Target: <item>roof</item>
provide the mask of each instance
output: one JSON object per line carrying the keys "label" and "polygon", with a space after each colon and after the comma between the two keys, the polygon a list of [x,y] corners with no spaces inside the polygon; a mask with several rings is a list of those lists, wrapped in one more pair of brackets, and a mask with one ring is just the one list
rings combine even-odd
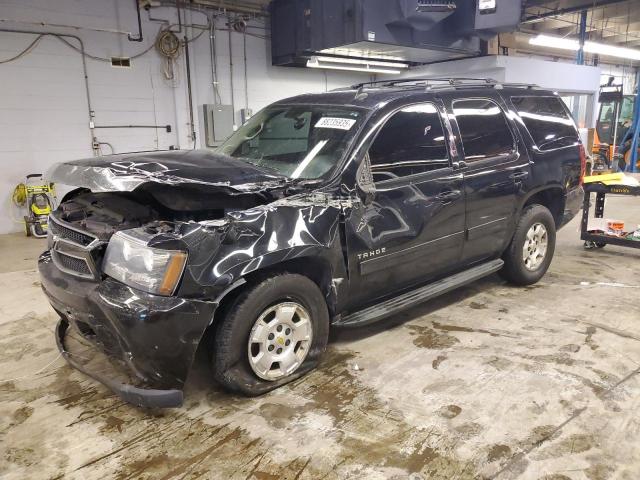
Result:
{"label": "roof", "polygon": [[466,95],[479,95],[486,94],[487,90],[506,92],[513,92],[521,94],[525,90],[530,94],[536,95],[540,94],[549,95],[551,92],[529,84],[520,84],[500,83],[491,79],[460,78],[452,79],[440,79],[409,78],[372,82],[366,82],[323,93],[304,94],[279,100],[276,104],[334,105],[371,109],[375,109],[391,100],[406,97],[414,96],[418,94],[464,91]]}

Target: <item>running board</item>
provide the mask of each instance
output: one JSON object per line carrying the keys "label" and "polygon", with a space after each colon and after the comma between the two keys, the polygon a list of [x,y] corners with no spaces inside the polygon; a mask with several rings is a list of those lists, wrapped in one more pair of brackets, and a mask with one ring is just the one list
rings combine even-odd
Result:
{"label": "running board", "polygon": [[362,310],[341,317],[334,325],[347,327],[363,325],[375,322],[394,313],[407,309],[482,278],[501,269],[504,264],[503,260],[498,259],[477,266],[462,272],[400,295]]}

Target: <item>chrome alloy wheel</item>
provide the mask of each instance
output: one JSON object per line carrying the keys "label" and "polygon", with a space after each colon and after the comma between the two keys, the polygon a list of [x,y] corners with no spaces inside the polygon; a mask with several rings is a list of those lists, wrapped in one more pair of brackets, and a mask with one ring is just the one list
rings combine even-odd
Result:
{"label": "chrome alloy wheel", "polygon": [[249,363],[254,373],[262,379],[273,381],[292,374],[302,364],[308,353],[312,340],[313,330],[310,316],[306,309],[296,302],[283,302],[270,307],[261,313],[255,323],[249,335],[248,346],[248,355]]}
{"label": "chrome alloy wheel", "polygon": [[541,223],[536,223],[531,226],[526,235],[523,247],[523,259],[525,267],[531,271],[538,269],[545,259],[548,247],[548,235],[546,227]]}

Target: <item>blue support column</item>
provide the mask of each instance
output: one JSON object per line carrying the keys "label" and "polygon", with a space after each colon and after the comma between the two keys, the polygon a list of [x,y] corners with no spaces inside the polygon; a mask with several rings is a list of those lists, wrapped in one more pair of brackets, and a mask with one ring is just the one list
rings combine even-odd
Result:
{"label": "blue support column", "polygon": [[617,149],[617,152],[622,152],[623,145],[631,138],[631,145],[629,157],[630,161],[626,168],[629,171],[634,173],[637,172],[638,153],[638,144],[640,133],[640,70],[637,71],[636,78],[636,92],[634,100],[634,104],[632,124],[623,137]]}
{"label": "blue support column", "polygon": [[640,79],[640,71],[636,77],[636,91],[634,107],[634,116],[632,124],[633,132],[633,140],[631,145],[630,158],[630,163],[629,168],[631,172],[635,173],[637,172],[638,152],[638,142],[640,134],[640,83],[638,83]]}
{"label": "blue support column", "polygon": [[582,10],[581,15],[580,21],[579,38],[580,47],[577,53],[576,62],[579,65],[584,65],[584,45],[586,38],[587,10]]}

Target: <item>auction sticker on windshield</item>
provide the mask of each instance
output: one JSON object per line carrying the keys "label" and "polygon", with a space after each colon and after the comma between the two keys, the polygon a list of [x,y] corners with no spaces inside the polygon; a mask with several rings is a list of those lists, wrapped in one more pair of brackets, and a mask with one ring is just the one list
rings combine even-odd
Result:
{"label": "auction sticker on windshield", "polygon": [[330,128],[335,129],[348,130],[355,124],[356,120],[354,119],[335,117],[322,117],[315,125],[316,128]]}

